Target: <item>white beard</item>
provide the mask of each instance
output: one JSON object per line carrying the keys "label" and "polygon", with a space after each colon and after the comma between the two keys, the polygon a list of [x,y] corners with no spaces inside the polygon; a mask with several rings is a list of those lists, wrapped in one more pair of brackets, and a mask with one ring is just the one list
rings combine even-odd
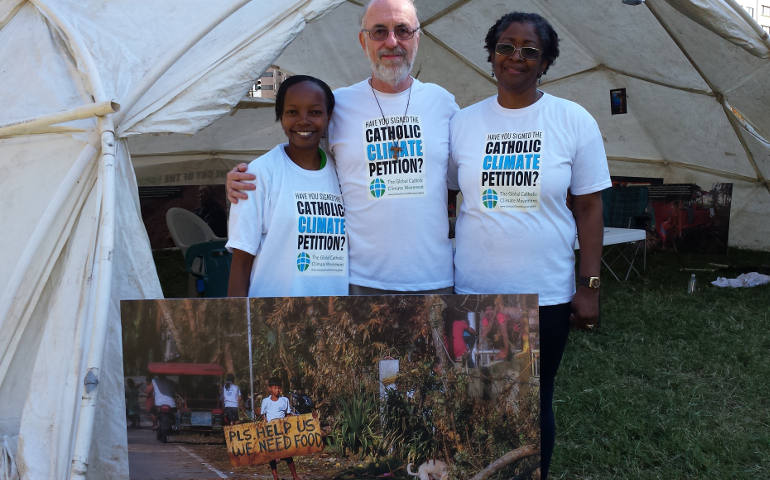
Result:
{"label": "white beard", "polygon": [[395,85],[406,79],[409,75],[411,71],[412,65],[410,64],[403,63],[397,66],[386,66],[375,62],[371,62],[372,73],[375,78],[384,82],[390,85]]}
{"label": "white beard", "polygon": [[406,79],[411,72],[413,66],[413,62],[416,55],[416,47],[412,54],[411,58],[404,56],[405,61],[396,65],[385,65],[380,62],[379,58],[369,59],[373,77],[390,85],[396,85]]}

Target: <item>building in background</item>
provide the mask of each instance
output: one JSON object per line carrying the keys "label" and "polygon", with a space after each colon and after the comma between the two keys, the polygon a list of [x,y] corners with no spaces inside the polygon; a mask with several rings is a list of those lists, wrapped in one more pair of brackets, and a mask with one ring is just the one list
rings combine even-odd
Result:
{"label": "building in background", "polygon": [[770,34],[770,0],[738,0],[738,2],[762,28],[766,33]]}
{"label": "building in background", "polygon": [[252,87],[249,91],[247,96],[253,98],[267,98],[274,99],[277,90],[283,80],[292,75],[292,74],[282,70],[277,65],[271,65],[262,75]]}

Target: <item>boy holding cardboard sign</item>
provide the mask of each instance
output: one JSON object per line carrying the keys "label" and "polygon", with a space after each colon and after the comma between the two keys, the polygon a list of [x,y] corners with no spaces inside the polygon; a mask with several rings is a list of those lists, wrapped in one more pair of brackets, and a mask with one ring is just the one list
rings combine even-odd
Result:
{"label": "boy holding cardboard sign", "polygon": [[[276,378],[271,378],[269,382],[268,389],[269,396],[264,398],[261,404],[260,413],[267,422],[294,414],[291,408],[288,398],[280,395],[281,391],[280,381]],[[294,480],[299,480],[293,460],[291,456],[283,458],[290,470]],[[277,467],[277,461],[271,459],[269,463],[274,480],[278,480]]]}

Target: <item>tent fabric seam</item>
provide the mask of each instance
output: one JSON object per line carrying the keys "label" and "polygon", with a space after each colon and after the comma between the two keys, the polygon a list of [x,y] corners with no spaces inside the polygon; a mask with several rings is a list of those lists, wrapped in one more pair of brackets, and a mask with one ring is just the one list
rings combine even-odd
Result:
{"label": "tent fabric seam", "polygon": [[668,167],[673,167],[702,172],[742,181],[749,183],[756,183],[761,184],[766,181],[753,177],[737,174],[717,169],[681,162],[663,159],[649,159],[613,156],[608,156],[607,159],[611,161],[656,165],[660,165]]}

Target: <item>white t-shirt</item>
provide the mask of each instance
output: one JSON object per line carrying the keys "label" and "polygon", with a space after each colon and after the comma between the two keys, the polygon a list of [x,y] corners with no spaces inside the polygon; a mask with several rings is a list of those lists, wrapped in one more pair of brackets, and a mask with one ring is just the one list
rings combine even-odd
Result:
{"label": "white t-shirt", "polygon": [[568,188],[574,196],[593,193],[611,186],[603,142],[597,123],[582,106],[546,93],[533,105],[519,109],[505,109],[499,105],[496,95],[464,109],[453,118],[451,129],[450,185],[457,180],[463,196],[456,226],[455,291],[464,294],[511,293],[538,293],[540,306],[568,303],[574,294],[574,244],[576,236],[576,221],[565,203]]}
{"label": "white t-shirt", "polygon": [[347,237],[344,209],[333,162],[329,157],[324,168],[314,171],[300,168],[285,154],[285,144],[276,147],[250,163],[247,171],[256,175],[256,191],[245,200],[231,206],[227,248],[240,250],[255,255],[251,273],[248,295],[254,297],[346,295],[348,291]]}
{"label": "white t-shirt", "polygon": [[[449,148],[449,120],[458,109],[453,96],[438,85],[413,80],[412,89],[396,94],[376,93],[382,114],[368,80],[335,91],[335,107],[329,127],[329,145],[335,157],[344,202],[350,247],[350,283],[373,288],[404,291],[427,290],[452,286],[452,249],[448,234],[446,178]],[[400,150],[395,160],[393,146]]]}
{"label": "white t-shirt", "polygon": [[260,413],[265,416],[268,422],[278,418],[282,418],[291,413],[291,408],[287,397],[280,397],[274,402],[269,395],[263,399],[261,404]]}
{"label": "white t-shirt", "polygon": [[238,386],[234,384],[230,384],[229,389],[226,384],[223,388],[222,396],[223,396],[224,407],[238,407],[241,394]]}
{"label": "white t-shirt", "polygon": [[176,408],[176,403],[174,397],[174,384],[170,380],[161,378],[152,378],[154,406],[158,406],[167,405],[172,408]]}

